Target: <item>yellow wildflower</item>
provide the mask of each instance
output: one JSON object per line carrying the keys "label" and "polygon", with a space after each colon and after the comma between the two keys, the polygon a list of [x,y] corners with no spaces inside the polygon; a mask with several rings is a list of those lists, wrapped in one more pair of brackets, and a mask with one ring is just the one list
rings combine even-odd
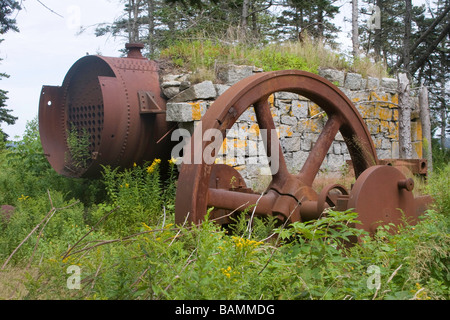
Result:
{"label": "yellow wildflower", "polygon": [[411,299],[416,300],[427,300],[431,299],[427,294],[426,290],[418,283],[416,283],[415,286],[416,286],[416,290],[411,290],[412,293],[414,293],[414,297]]}
{"label": "yellow wildflower", "polygon": [[150,231],[153,229],[145,223],[143,222],[142,222],[143,227],[147,230]]}
{"label": "yellow wildflower", "polygon": [[26,196],[22,194],[21,197],[18,198],[18,200],[23,201],[27,200],[29,197],[30,196]]}
{"label": "yellow wildflower", "polygon": [[255,248],[260,245],[264,243],[260,241],[256,241],[242,238],[243,237],[237,237],[233,236],[232,239],[234,240],[236,248],[242,249],[246,247]]}
{"label": "yellow wildflower", "polygon": [[177,159],[172,157],[172,158],[168,160],[169,164],[172,165],[176,164],[177,160]]}
{"label": "yellow wildflower", "polygon": [[161,161],[160,159],[155,159],[152,164],[148,167],[147,168],[147,172],[150,174],[154,171],[156,167]]}
{"label": "yellow wildflower", "polygon": [[[232,270],[231,266],[229,266],[225,269],[226,268],[221,268],[221,270],[222,274],[226,276],[226,277],[230,279],[233,275],[234,276],[241,274],[237,271],[232,271]],[[236,281],[236,279],[233,280]]]}
{"label": "yellow wildflower", "polygon": [[231,268],[229,265],[229,267],[225,269],[223,268],[221,268],[222,273],[227,277],[230,278],[231,276]]}

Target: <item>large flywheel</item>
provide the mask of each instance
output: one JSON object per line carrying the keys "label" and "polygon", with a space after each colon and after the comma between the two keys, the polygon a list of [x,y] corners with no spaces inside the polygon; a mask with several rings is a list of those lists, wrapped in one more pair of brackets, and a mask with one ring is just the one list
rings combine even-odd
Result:
{"label": "large flywheel", "polygon": [[[352,161],[356,180],[368,169],[378,164],[376,151],[369,132],[362,118],[350,100],[337,87],[327,80],[314,74],[296,70],[284,70],[257,74],[242,80],[230,88],[217,99],[202,118],[202,125],[197,127],[187,147],[190,151],[184,156],[178,182],[176,200],[176,223],[187,222],[200,223],[210,208],[214,208],[215,217],[224,224],[228,219],[220,219],[221,215],[250,207],[255,214],[263,216],[276,216],[282,220],[301,221],[319,218],[325,208],[336,205],[341,196],[344,210],[348,203],[356,204],[367,211],[359,214],[377,216],[370,209],[351,199],[355,196],[342,186],[333,185],[319,194],[313,190],[312,184],[338,132],[340,132],[348,148]],[[217,157],[217,153],[208,146],[215,140],[209,136],[212,128],[225,139],[227,131],[250,106],[254,109],[259,130],[265,130],[265,144],[266,154],[270,162],[272,180],[263,194],[255,192],[246,186],[239,172],[228,166],[204,160],[210,157]],[[292,92],[308,98],[319,106],[327,115],[327,120],[320,135],[311,150],[301,169],[293,173],[288,170],[268,101],[269,96],[276,92]],[[364,189],[364,181],[357,181],[359,193]],[[408,205],[407,211],[415,216],[415,207]],[[408,188],[398,187],[399,193],[412,192]],[[329,194],[333,189],[338,191],[338,196]],[[365,221],[378,221],[376,216]],[[229,180],[238,181],[230,187]],[[370,226],[363,226],[367,230],[372,230]],[[203,155],[208,152],[208,157],[198,156]],[[402,175],[397,180],[405,180]],[[203,139],[193,139],[197,136]],[[392,201],[397,205],[399,201]]]}

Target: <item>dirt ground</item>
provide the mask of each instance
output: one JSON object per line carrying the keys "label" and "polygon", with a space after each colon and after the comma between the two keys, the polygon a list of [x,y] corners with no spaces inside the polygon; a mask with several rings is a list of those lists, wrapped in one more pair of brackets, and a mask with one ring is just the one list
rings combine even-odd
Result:
{"label": "dirt ground", "polygon": [[27,294],[27,290],[23,283],[27,276],[27,275],[31,275],[37,271],[33,270],[27,270],[24,268],[18,268],[14,267],[10,268],[7,267],[6,269],[0,271],[0,300],[9,300],[22,299]]}

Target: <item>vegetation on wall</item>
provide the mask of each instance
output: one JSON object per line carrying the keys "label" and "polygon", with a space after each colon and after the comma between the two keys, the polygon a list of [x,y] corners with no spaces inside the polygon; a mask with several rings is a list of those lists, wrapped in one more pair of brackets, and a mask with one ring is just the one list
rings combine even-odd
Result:
{"label": "vegetation on wall", "polygon": [[382,63],[374,63],[368,59],[363,58],[350,61],[336,51],[306,35],[303,43],[286,41],[282,43],[267,44],[263,46],[257,46],[247,43],[230,45],[229,41],[221,40],[214,41],[210,40],[181,40],[176,42],[171,46],[163,50],[159,58],[165,60],[177,67],[193,73],[193,78],[197,78],[200,74],[207,75],[200,80],[214,80],[216,68],[222,64],[233,64],[252,65],[265,71],[293,69],[302,70],[318,74],[318,68],[331,68],[356,72],[366,76],[379,78],[388,76],[386,68]]}

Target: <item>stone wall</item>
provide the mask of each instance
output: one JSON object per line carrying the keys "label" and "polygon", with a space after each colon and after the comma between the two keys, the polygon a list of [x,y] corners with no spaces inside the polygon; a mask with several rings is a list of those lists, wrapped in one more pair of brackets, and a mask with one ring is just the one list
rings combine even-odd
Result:
{"label": "stone wall", "polygon": [[[354,103],[366,123],[371,134],[380,159],[399,158],[398,134],[398,107],[397,80],[389,78],[378,79],[370,77],[364,78],[359,74],[323,68],[318,74],[337,85]],[[288,168],[294,172],[299,170],[304,162],[326,121],[326,114],[313,102],[297,94],[286,92],[277,92],[269,97],[272,114],[283,149]],[[225,66],[218,69],[217,77],[221,83],[205,81],[191,86],[188,74],[162,76],[161,88],[168,99],[166,117],[168,121],[178,122],[181,128],[185,128],[192,132],[194,127],[217,97],[235,83],[244,78],[262,70],[249,66]],[[263,144],[252,108],[249,108],[239,119],[228,133],[217,162],[231,165],[238,169],[249,183],[257,175],[268,174],[267,161],[257,156],[263,154]],[[347,148],[342,136],[338,133],[320,169],[327,173],[338,173],[345,169],[346,161],[350,159]],[[422,134],[418,111],[414,111],[412,119],[412,139],[414,147],[414,157],[422,158]],[[415,110],[419,110],[416,97],[414,98]]]}

